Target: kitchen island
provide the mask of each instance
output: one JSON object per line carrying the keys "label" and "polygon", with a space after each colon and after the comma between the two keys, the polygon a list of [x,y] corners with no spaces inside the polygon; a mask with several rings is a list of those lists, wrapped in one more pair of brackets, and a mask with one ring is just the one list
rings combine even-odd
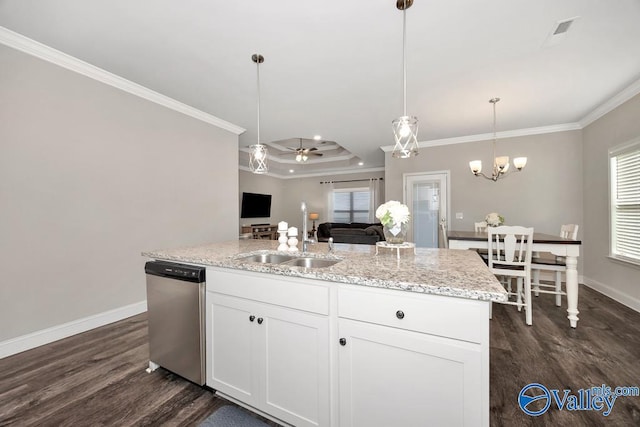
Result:
{"label": "kitchen island", "polygon": [[[489,308],[492,301],[505,301],[506,292],[474,251],[419,249],[405,253],[383,252],[376,255],[374,246],[336,244],[331,254],[326,243],[310,245],[307,253],[276,252],[277,241],[240,240],[194,247],[143,252],[146,257],[207,267],[206,303],[207,384],[223,396],[272,419],[298,426],[489,425]],[[328,265],[318,268],[295,266],[282,259],[283,254],[319,260]]]}

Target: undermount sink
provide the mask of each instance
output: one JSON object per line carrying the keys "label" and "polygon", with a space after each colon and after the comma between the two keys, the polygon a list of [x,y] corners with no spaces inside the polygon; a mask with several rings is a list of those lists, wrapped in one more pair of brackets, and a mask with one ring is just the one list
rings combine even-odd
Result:
{"label": "undermount sink", "polygon": [[327,259],[308,257],[302,257],[298,258],[295,258],[289,261],[283,263],[282,265],[302,267],[309,268],[324,268],[329,267],[341,261],[342,260],[331,259]]}
{"label": "undermount sink", "polygon": [[275,264],[292,267],[317,268],[324,268],[329,267],[341,261],[340,259],[329,259],[313,257],[303,257],[292,255],[266,253],[261,254],[256,254],[238,258],[240,260],[244,262],[248,262],[264,264]]}
{"label": "undermount sink", "polygon": [[255,254],[257,255],[252,255],[244,258],[240,258],[244,261],[260,263],[277,264],[292,260],[296,258],[295,256],[276,254]]}

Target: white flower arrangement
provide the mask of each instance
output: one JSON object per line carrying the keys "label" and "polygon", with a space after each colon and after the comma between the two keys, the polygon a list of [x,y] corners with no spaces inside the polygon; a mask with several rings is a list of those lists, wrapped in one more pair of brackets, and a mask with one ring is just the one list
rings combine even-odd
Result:
{"label": "white flower arrangement", "polygon": [[403,224],[408,223],[411,215],[407,206],[397,201],[391,200],[379,206],[376,211],[376,216],[384,226],[390,227],[396,224]]}
{"label": "white flower arrangement", "polygon": [[485,220],[488,226],[496,227],[501,225],[504,224],[504,217],[495,212],[493,212],[486,215]]}

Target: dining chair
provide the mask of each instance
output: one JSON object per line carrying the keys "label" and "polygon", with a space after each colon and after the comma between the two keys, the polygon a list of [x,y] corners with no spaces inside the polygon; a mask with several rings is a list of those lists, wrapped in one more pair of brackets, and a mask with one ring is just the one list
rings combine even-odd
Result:
{"label": "dining chair", "polygon": [[[536,298],[541,293],[556,294],[555,302],[556,306],[561,306],[561,301],[562,295],[566,295],[566,292],[562,290],[562,273],[566,273],[566,258],[543,252],[542,254],[534,253],[531,266],[532,274],[533,291]],[[576,240],[579,226],[575,224],[566,224],[561,226],[560,237],[569,239]],[[555,283],[552,285],[540,283],[540,273],[542,270],[555,272]]]}
{"label": "dining chair", "polygon": [[[482,232],[486,232],[488,225],[486,221],[482,221],[480,222],[475,222],[474,225],[474,229],[476,233]],[[488,262],[488,254],[487,250],[483,249],[477,249],[476,251],[482,258],[486,265]]]}
{"label": "dining chair", "polygon": [[439,226],[442,239],[441,237],[442,246],[445,250],[449,248],[447,232],[447,229],[445,221],[441,221]]}
{"label": "dining chair", "polygon": [[483,221],[479,222],[475,222],[474,224],[475,232],[485,232],[488,226],[487,222],[486,221]]}
{"label": "dining chair", "polygon": [[[487,227],[488,241],[488,266],[492,273],[505,278],[510,283],[512,278],[516,278],[517,284],[516,291],[512,292],[507,287],[508,300],[502,303],[517,306],[518,311],[525,309],[526,325],[532,325],[531,280],[532,245],[534,229],[520,226]],[[515,301],[511,301],[510,297],[515,297]]]}

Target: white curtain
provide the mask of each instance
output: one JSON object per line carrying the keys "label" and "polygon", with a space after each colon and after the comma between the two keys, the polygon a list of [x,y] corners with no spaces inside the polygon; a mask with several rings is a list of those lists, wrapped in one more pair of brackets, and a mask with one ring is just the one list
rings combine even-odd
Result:
{"label": "white curtain", "polygon": [[375,212],[378,206],[382,205],[381,196],[381,179],[372,178],[369,181],[370,198],[369,217],[369,222],[372,223],[379,222],[375,216]]}
{"label": "white curtain", "polygon": [[324,216],[327,220],[321,222],[333,222],[333,196],[334,186],[333,182],[325,182],[323,185],[323,196],[325,201],[326,211],[324,212]]}

